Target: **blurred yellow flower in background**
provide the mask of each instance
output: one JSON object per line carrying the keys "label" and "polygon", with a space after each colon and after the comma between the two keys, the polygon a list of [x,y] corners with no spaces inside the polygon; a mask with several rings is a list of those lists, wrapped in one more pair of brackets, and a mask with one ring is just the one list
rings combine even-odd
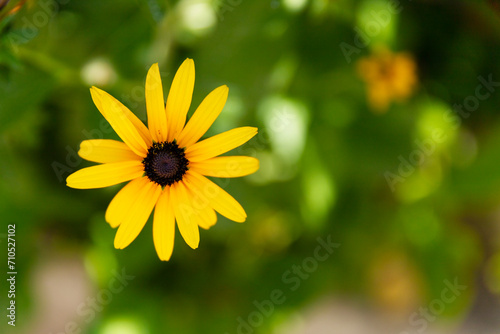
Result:
{"label": "blurred yellow flower in background", "polygon": [[227,131],[198,142],[221,112],[228,98],[228,87],[224,85],[215,89],[206,97],[186,124],[186,118],[191,102],[194,86],[195,72],[193,59],[186,59],[175,75],[165,106],[158,64],[151,66],[146,79],[146,101],[149,129],[144,125],[130,110],[109,94],[95,87],[91,88],[92,99],[98,109],[124,142],[106,139],[84,140],[78,153],[82,158],[102,164],[78,170],[67,178],[67,186],[79,189],[100,188],[130,181],[112,200],[105,214],[106,221],[114,228],[118,227],[114,242],[115,248],[122,249],[128,246],[140,233],[154,208],[153,237],[156,250],[161,260],[169,260],[173,251],[175,223],[187,244],[194,249],[198,247],[200,238],[198,226],[207,229],[217,223],[216,211],[235,222],[245,222],[246,214],[241,205],[223,189],[205,177],[239,177],[254,173],[259,167],[259,161],[253,157],[239,156],[219,156],[245,143],[257,133],[257,127],[242,127]]}
{"label": "blurred yellow flower in background", "polygon": [[367,86],[367,97],[369,105],[376,113],[385,113],[393,101],[403,101],[412,95],[417,85],[417,71],[416,64],[412,56],[407,53],[393,53],[386,49],[375,51],[373,55],[360,59],[357,64],[357,69],[358,73]]}
{"label": "blurred yellow flower in background", "polygon": [[390,314],[404,318],[422,303],[421,297],[424,292],[424,287],[419,273],[414,264],[401,250],[391,249],[385,249],[376,253],[371,261],[368,273],[368,278],[370,285],[370,292],[380,309]]}

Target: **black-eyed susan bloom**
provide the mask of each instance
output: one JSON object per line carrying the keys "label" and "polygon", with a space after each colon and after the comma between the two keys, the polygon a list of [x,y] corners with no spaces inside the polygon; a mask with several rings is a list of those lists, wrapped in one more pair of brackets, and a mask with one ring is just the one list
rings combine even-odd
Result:
{"label": "black-eyed susan bloom", "polygon": [[257,128],[251,127],[236,128],[203,140],[199,141],[221,112],[228,97],[228,87],[224,85],[213,90],[203,101],[186,124],[186,118],[191,102],[195,78],[194,61],[187,58],[176,73],[165,105],[161,80],[158,65],[154,64],[149,70],[146,80],[146,103],[149,128],[144,125],[131,111],[109,94],[95,87],[91,88],[92,99],[98,109],[123,141],[100,139],[83,141],[78,153],[82,158],[102,164],[82,169],[68,176],[67,185],[73,188],[84,189],[105,187],[131,181],[118,192],[109,205],[105,214],[106,221],[114,228],[118,227],[114,242],[115,249],[124,249],[139,235],[154,208],[153,227],[153,237],[156,250],[161,260],[169,260],[173,251],[175,228],[175,221],[185,242],[194,249],[199,246],[199,227],[207,229],[214,225],[217,219],[216,212],[236,222],[245,222],[246,213],[240,204],[229,194],[206,177],[239,177],[253,173],[260,167],[257,159],[244,156],[218,156],[240,146],[257,134]]}

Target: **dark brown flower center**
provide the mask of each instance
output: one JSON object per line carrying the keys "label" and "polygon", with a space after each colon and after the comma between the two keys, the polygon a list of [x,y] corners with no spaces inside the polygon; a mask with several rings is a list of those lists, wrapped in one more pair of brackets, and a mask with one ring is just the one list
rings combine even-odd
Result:
{"label": "dark brown flower center", "polygon": [[179,147],[175,141],[171,142],[154,143],[149,149],[147,155],[142,161],[146,175],[150,180],[162,186],[162,187],[171,185],[176,182],[182,180],[183,176],[188,169],[189,162],[185,156],[184,149]]}

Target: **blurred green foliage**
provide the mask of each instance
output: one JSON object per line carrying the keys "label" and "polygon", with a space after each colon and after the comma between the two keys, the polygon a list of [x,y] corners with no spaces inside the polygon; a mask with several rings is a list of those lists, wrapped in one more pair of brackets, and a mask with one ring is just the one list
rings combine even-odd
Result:
{"label": "blurred green foliage", "polygon": [[[386,9],[390,1],[331,0],[213,1],[106,0],[100,1],[27,1],[18,12],[6,15],[0,23],[0,98],[1,206],[2,222],[17,225],[18,302],[24,323],[37,312],[33,284],[35,267],[57,257],[74,256],[82,260],[93,286],[105,289],[115,270],[125,269],[136,278],[89,323],[76,316],[87,333],[237,333],[237,317],[245,318],[256,309],[252,301],[268,299],[274,288],[286,291],[286,301],[255,331],[267,334],[287,321],[301,307],[324,295],[346,295],[379,309],[416,308],[441,295],[444,280],[457,278],[469,287],[461,299],[447,307],[442,317],[463,315],[472,304],[479,286],[486,285],[490,294],[500,294],[498,206],[500,202],[500,94],[497,87],[466,117],[450,118],[455,104],[465,104],[467,97],[474,96],[481,77],[500,81],[500,17],[486,2],[448,1],[400,1],[400,10],[362,47],[356,46],[357,30],[374,20],[371,14]],[[88,89],[93,84],[113,94],[145,122],[144,82],[149,65],[158,61],[166,92],[177,68],[187,56],[196,62],[196,82],[191,112],[211,90],[224,83],[230,87],[229,102],[207,136],[241,125],[259,126],[259,135],[236,152],[260,158],[261,171],[247,178],[219,181],[247,209],[248,221],[239,225],[222,218],[208,231],[202,230],[200,248],[192,251],[177,234],[173,257],[169,263],[159,262],[153,246],[151,221],[129,247],[120,251],[113,249],[114,232],[104,220],[106,206],[121,186],[86,191],[67,188],[64,180],[74,170],[92,165],[76,157],[80,141],[93,137],[116,138],[92,103]],[[356,73],[356,62],[381,45],[396,52],[411,52],[418,67],[419,87],[408,101],[394,102],[385,114],[374,114],[366,100],[366,86]],[[285,272],[314,254],[318,237],[329,237],[341,246],[293,292],[283,278]],[[391,190],[385,173],[399,174],[398,169],[419,147],[415,142],[432,141],[433,151]],[[392,295],[384,292],[403,281],[410,286]],[[358,50],[346,58],[340,46],[345,42]],[[447,140],[436,144],[430,139],[437,128]],[[18,2],[12,1],[0,13],[8,13]],[[394,263],[405,270],[390,276]],[[413,290],[417,301],[409,302]]]}

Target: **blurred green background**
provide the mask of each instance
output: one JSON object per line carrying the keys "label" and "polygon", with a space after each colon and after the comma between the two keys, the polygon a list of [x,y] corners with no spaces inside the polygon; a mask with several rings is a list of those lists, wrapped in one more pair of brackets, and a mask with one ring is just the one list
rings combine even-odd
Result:
{"label": "blurred green background", "polygon": [[[7,326],[8,285],[1,279],[2,323],[8,333],[55,333],[143,334],[150,333],[350,333],[500,333],[500,53],[499,1],[247,0],[121,0],[32,0],[0,2],[0,68],[1,236],[2,267],[7,277],[6,225],[16,224],[16,327]],[[83,139],[117,137],[91,102],[89,87],[95,85],[109,92],[146,122],[144,84],[148,67],[158,61],[166,93],[178,67],[186,57],[195,59],[196,79],[191,113],[210,91],[223,84],[229,85],[229,100],[207,136],[239,126],[258,126],[259,135],[233,153],[259,157],[262,166],[256,174],[240,179],[218,180],[245,208],[249,217],[243,225],[221,218],[209,231],[201,230],[200,248],[191,250],[177,232],[174,253],[170,262],[160,262],[153,247],[151,219],[137,239],[123,251],[113,249],[114,230],[103,220],[106,207],[122,185],[97,190],[75,190],[65,186],[65,178],[75,170],[92,165],[75,155]],[[380,57],[381,51],[410,57],[417,81],[401,99],[389,96],[413,74],[405,64],[400,71],[392,59],[375,69],[375,75],[366,80],[359,61]],[[386,108],[378,109],[368,98],[371,89],[389,94]],[[318,238],[338,244],[330,253],[317,254]],[[135,277],[117,284],[116,272]]]}

